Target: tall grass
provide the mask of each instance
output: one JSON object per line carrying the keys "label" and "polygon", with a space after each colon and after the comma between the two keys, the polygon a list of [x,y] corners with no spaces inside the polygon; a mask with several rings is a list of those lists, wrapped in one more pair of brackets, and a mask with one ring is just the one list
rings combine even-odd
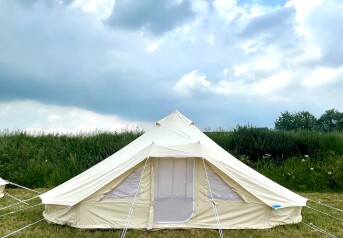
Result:
{"label": "tall grass", "polygon": [[[273,180],[288,188],[299,191],[343,191],[343,134],[339,133],[322,134],[308,131],[284,132],[262,128],[238,127],[232,131],[207,132],[206,134],[219,145],[242,161]],[[32,135],[19,131],[11,132],[5,131],[0,134],[0,177],[30,187],[53,187],[67,180],[91,167],[119,150],[142,134],[140,131],[104,132],[99,132],[91,134],[65,135],[52,134],[48,135]]]}
{"label": "tall grass", "polygon": [[[265,128],[256,128],[243,126],[237,128],[231,132],[211,132],[207,133],[209,137],[215,141],[218,144],[231,153],[237,156],[244,155],[248,156],[251,160],[256,161],[268,155],[272,156],[274,160],[283,160],[295,156],[310,155],[313,157],[321,151],[327,151],[326,144],[322,144],[322,140],[324,139],[323,135],[313,132],[305,131],[289,132],[272,130]],[[335,141],[337,143],[343,143],[343,137],[342,137]],[[329,139],[333,136],[329,134],[324,137]],[[337,149],[340,145],[336,145]],[[226,133],[226,136],[222,135]],[[338,134],[332,134],[336,136]]]}
{"label": "tall grass", "polygon": [[343,134],[338,132],[324,134],[316,132],[305,131],[289,132],[272,130],[264,128],[256,128],[244,126],[229,132],[208,132],[207,135],[223,148],[251,167],[278,183],[290,189],[298,191],[343,191]]}
{"label": "tall grass", "polygon": [[92,134],[64,135],[29,135],[23,132],[3,133],[0,137],[0,176],[17,183],[32,187],[48,187],[55,186],[80,173],[98,163],[105,158],[116,152],[138,137],[142,133],[137,131],[130,131],[128,132],[114,133],[104,132]]}

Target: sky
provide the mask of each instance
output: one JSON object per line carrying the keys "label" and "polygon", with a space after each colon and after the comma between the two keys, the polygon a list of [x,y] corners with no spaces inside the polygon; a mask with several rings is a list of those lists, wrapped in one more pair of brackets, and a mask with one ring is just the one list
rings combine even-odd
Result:
{"label": "sky", "polygon": [[248,125],[273,128],[275,120],[286,110],[291,112],[308,111],[317,117],[332,108],[343,112],[343,3],[339,0],[167,0],[163,1],[149,0],[0,0],[0,130],[57,131],[66,132],[104,130],[149,129],[160,119],[177,109],[193,121],[201,130],[231,129],[239,125]]}

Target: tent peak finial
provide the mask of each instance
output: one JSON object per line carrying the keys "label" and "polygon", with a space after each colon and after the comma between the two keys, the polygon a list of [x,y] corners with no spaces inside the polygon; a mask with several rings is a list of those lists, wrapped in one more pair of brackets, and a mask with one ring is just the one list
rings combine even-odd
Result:
{"label": "tent peak finial", "polygon": [[156,123],[157,126],[159,126],[168,121],[176,122],[177,121],[185,122],[191,125],[194,125],[194,122],[189,119],[181,113],[176,109],[172,112],[172,113],[167,116]]}

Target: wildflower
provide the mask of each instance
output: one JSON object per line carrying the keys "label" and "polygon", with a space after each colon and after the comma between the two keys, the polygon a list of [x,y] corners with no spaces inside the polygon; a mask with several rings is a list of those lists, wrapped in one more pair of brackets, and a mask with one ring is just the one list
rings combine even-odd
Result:
{"label": "wildflower", "polygon": [[48,162],[48,160],[45,160],[45,162]]}
{"label": "wildflower", "polygon": [[315,169],[312,167],[309,169],[313,171]]}
{"label": "wildflower", "polygon": [[305,159],[306,158],[310,157],[308,155],[304,155]]}
{"label": "wildflower", "polygon": [[290,172],[289,174],[288,172],[287,175],[291,176]]}
{"label": "wildflower", "polygon": [[331,175],[333,173],[330,171],[328,171],[328,175]]}
{"label": "wildflower", "polygon": [[303,162],[305,162],[305,159],[300,160]]}
{"label": "wildflower", "polygon": [[266,159],[271,157],[271,154],[267,154],[263,155],[263,158]]}
{"label": "wildflower", "polygon": [[294,179],[295,177],[296,176],[291,177]]}

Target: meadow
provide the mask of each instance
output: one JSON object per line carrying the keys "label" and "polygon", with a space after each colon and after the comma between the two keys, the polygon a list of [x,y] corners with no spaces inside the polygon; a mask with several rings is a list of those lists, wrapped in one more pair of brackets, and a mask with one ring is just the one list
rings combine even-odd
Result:
{"label": "meadow", "polygon": [[[206,134],[220,146],[251,167],[280,184],[295,191],[312,192],[343,191],[343,133],[321,133],[305,131],[291,132],[284,132],[261,128],[239,127],[232,131],[225,131],[207,132]],[[99,132],[91,134],[65,135],[52,134],[48,135],[30,135],[23,132],[5,132],[0,132],[0,177],[5,178],[10,181],[32,188],[52,188],[82,172],[111,155],[141,135],[142,131],[125,131],[116,133],[104,132]]]}
{"label": "meadow", "polygon": [[[310,199],[324,202],[342,209],[343,205],[343,133],[322,133],[305,131],[287,132],[272,130],[264,128],[238,127],[231,131],[210,131],[205,133],[224,149],[228,151],[243,162],[280,184]],[[94,165],[122,148],[141,135],[142,131],[105,132],[89,133],[74,135],[44,134],[32,135],[19,131],[12,132],[4,131],[0,133],[0,177],[8,180],[43,192],[58,185]],[[15,235],[17,237],[119,237],[121,232],[117,230],[83,230],[52,224],[43,221]],[[281,226],[265,230],[228,230],[223,232],[225,237],[325,237],[322,233],[315,231],[301,222],[300,224]],[[13,214],[3,215],[20,208],[24,208],[25,204],[8,209],[0,210],[0,236],[10,232],[42,218],[43,206],[39,206]],[[213,230],[189,229],[191,230],[166,230],[153,232],[132,230],[128,230],[127,237],[218,237],[218,232]],[[317,213],[305,207],[303,211],[303,221],[308,224],[312,223],[332,233],[338,237],[343,237],[343,223]],[[7,186],[9,193],[23,199],[34,196],[31,192]],[[342,213],[326,209],[313,202],[308,202],[312,206],[342,219]],[[9,198],[5,197],[0,200],[0,208],[15,202]],[[31,205],[41,203],[38,198],[29,202]]]}
{"label": "meadow", "polygon": [[[41,221],[35,225],[17,233],[12,237],[25,238],[44,238],[48,237],[65,238],[86,238],[90,237],[95,238],[99,237],[106,238],[120,237],[122,230],[87,230],[72,228],[73,227],[50,224],[45,221]],[[247,237],[267,238],[286,237],[292,237],[303,238],[311,237],[316,238],[327,237],[323,234],[314,230],[302,223],[299,224],[285,225],[263,230],[223,230],[224,237],[236,238]],[[0,211],[0,237],[27,225],[42,219],[43,206],[39,206],[13,214],[11,214],[1,217],[2,215],[20,208],[25,208],[25,205],[21,205],[14,208]],[[190,230],[168,230],[150,231],[130,230],[129,228],[126,238],[176,238],[199,237],[203,238],[218,237],[218,230],[188,229]],[[307,224],[311,223],[328,231],[337,237],[343,237],[343,222],[335,220],[329,217],[320,214],[307,208],[303,208],[303,221]],[[300,193],[302,196],[338,207],[343,207],[343,193]],[[19,189],[8,189],[8,193],[14,195],[23,199],[32,197],[34,193]],[[315,208],[329,213],[342,218],[342,213],[333,211],[322,207],[313,202],[307,203]],[[10,199],[6,197],[0,199],[0,208],[15,203]],[[37,199],[30,201],[30,205],[39,204],[41,200]],[[48,189],[38,189],[42,193]]]}

